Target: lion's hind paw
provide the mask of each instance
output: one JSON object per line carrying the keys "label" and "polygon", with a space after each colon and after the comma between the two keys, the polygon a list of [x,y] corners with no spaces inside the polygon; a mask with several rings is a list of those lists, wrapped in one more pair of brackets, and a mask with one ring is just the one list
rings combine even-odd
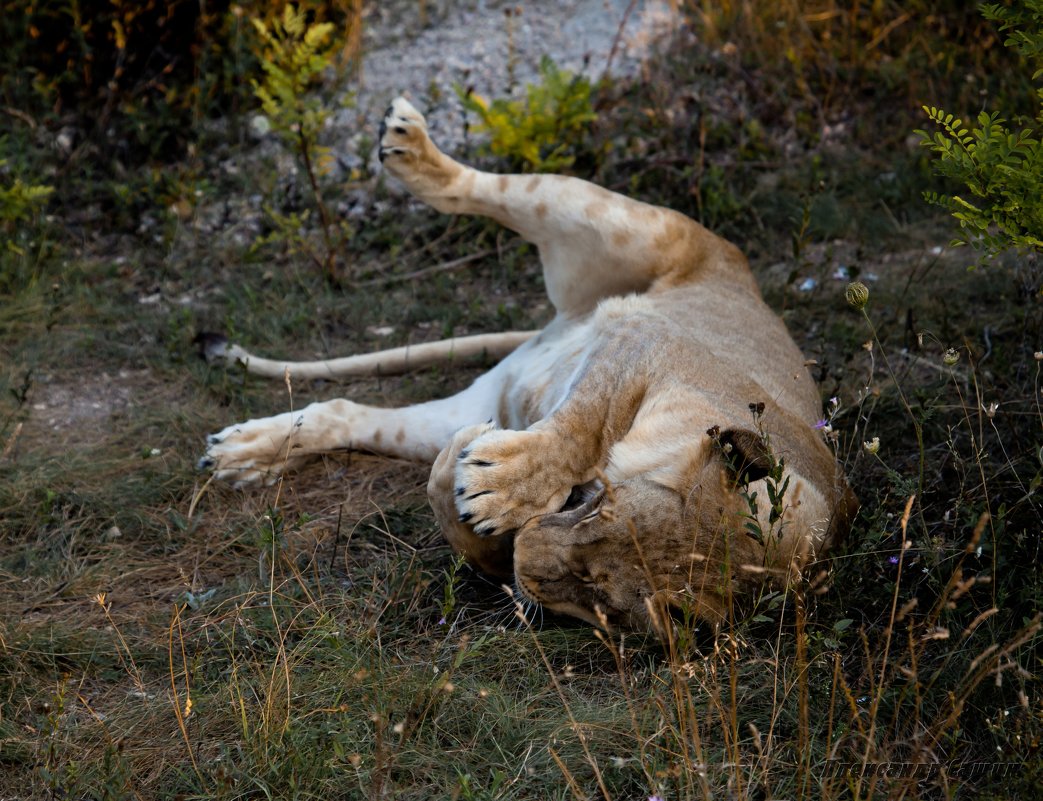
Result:
{"label": "lion's hind paw", "polygon": [[[411,156],[419,159],[428,140],[426,120],[405,98],[397,97],[389,106],[379,127],[379,144],[378,157],[382,163],[390,156]],[[392,159],[389,168],[393,168],[396,160]]]}

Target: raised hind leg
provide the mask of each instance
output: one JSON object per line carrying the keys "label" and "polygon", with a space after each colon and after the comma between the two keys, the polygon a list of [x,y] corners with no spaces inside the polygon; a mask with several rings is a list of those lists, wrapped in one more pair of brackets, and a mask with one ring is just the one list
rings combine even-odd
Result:
{"label": "raised hind leg", "polygon": [[500,175],[482,172],[458,163],[440,151],[429,138],[423,116],[407,101],[400,97],[390,105],[381,128],[380,156],[387,170],[420,199],[442,212],[475,214],[491,217],[539,247],[548,295],[558,312],[568,315],[584,314],[605,297],[694,282],[708,271],[724,271],[753,287],[743,255],[734,247],[682,214],[624,197],[580,179],[557,175]]}

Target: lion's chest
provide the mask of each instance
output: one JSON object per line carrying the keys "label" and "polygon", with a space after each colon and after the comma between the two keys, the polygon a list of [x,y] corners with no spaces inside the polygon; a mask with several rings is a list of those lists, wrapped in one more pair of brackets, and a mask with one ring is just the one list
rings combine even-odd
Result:
{"label": "lion's chest", "polygon": [[500,426],[509,429],[524,429],[548,416],[567,396],[574,378],[589,350],[592,330],[592,324],[588,320],[574,323],[554,322],[536,337],[511,354],[500,366],[504,373],[498,402],[497,421]]}

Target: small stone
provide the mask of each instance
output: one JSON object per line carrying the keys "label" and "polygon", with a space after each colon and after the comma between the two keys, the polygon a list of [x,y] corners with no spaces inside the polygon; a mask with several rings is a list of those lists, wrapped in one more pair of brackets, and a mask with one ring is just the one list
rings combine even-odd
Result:
{"label": "small stone", "polygon": [[255,114],[250,120],[249,126],[251,134],[257,139],[261,139],[271,132],[271,123],[265,115],[259,114]]}

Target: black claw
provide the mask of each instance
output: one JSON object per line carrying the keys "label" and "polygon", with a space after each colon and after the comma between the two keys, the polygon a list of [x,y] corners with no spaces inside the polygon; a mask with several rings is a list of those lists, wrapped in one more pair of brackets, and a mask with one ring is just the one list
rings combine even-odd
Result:
{"label": "black claw", "polygon": [[381,163],[385,161],[386,149],[382,147],[378,149],[378,158]]}
{"label": "black claw", "polygon": [[215,465],[215,460],[209,457],[203,457],[198,461],[197,466],[197,470],[205,470],[209,469]]}
{"label": "black claw", "polygon": [[466,492],[466,488],[462,487],[456,487],[454,491],[455,496],[458,497],[462,496]]}
{"label": "black claw", "polygon": [[486,526],[477,527],[473,530],[476,535],[482,537],[489,536],[495,532],[495,527],[491,525]]}
{"label": "black claw", "polygon": [[386,134],[387,128],[386,122],[383,119],[379,125],[378,132],[378,140],[382,140]]}
{"label": "black claw", "polygon": [[467,497],[468,501],[490,494],[494,491],[492,490],[484,490],[486,491],[481,491],[471,495]]}
{"label": "black claw", "polygon": [[406,135],[407,131],[404,127],[398,126],[397,125],[394,129],[395,132],[400,135]]}
{"label": "black claw", "polygon": [[470,449],[462,449],[458,455],[458,460],[462,460],[467,458],[470,454]]}
{"label": "black claw", "polygon": [[480,467],[491,467],[494,463],[485,460],[475,459],[470,462],[470,464]]}
{"label": "black claw", "polygon": [[470,521],[473,517],[473,513],[469,512],[464,512],[459,514],[459,521],[462,523],[466,523]]}
{"label": "black claw", "polygon": [[221,438],[216,435],[209,435],[207,438],[207,444],[213,446],[211,445],[216,445],[221,442]]}

